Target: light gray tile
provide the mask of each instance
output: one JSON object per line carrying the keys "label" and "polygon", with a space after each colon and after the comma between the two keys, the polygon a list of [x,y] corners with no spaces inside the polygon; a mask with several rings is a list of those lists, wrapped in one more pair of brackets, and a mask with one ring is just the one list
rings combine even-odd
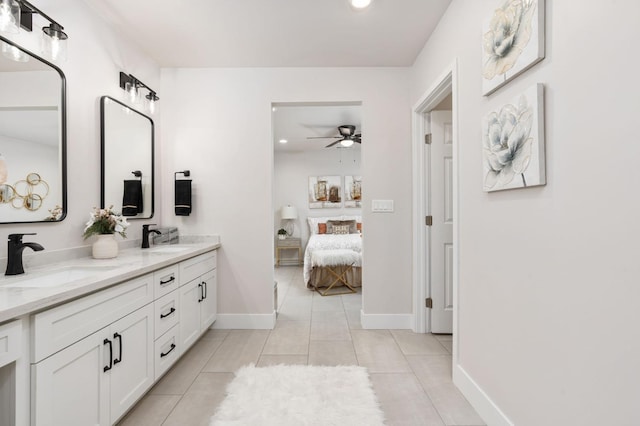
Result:
{"label": "light gray tile", "polygon": [[287,321],[279,320],[274,330],[272,330],[264,346],[262,354],[281,355],[287,354],[290,355],[304,355],[308,354],[308,350],[310,327],[309,321]]}
{"label": "light gray tile", "polygon": [[351,340],[351,335],[345,311],[316,311],[312,313],[311,326],[311,331],[310,340]]}
{"label": "light gray tile", "polygon": [[395,426],[438,425],[444,424],[437,411],[413,374],[409,373],[383,373],[383,374],[370,374],[374,389],[385,415],[386,424]]}
{"label": "light gray tile", "polygon": [[205,372],[235,372],[242,366],[257,362],[265,342],[269,335],[269,330],[233,330],[228,335],[218,349],[209,360],[202,370]]}
{"label": "light gray tile", "polygon": [[148,394],[140,401],[134,407],[118,424],[118,426],[160,426],[165,420],[170,413],[181,398],[181,395],[152,395]]}
{"label": "light gray tile", "polygon": [[261,355],[258,362],[256,366],[261,367],[284,364],[282,365],[307,365],[307,355]]}
{"label": "light gray tile", "polygon": [[280,307],[278,314],[278,320],[310,320],[311,316],[312,303],[312,299],[309,295],[303,296],[294,296],[288,295]]}
{"label": "light gray tile", "polygon": [[351,330],[352,337],[359,365],[365,366],[373,373],[395,373],[412,372],[403,354],[388,330]]}
{"label": "light gray tile", "polygon": [[443,355],[449,353],[439,340],[429,333],[415,333],[410,330],[389,330],[400,348],[405,355],[425,354],[426,355]]}
{"label": "light gray tile", "polygon": [[163,425],[164,426],[182,426],[186,425],[193,426],[208,426],[211,418],[217,408],[224,399],[226,386],[233,380],[234,375],[230,373],[201,373],[173,410]]}
{"label": "light gray tile", "polygon": [[182,395],[190,386],[214,352],[220,347],[224,340],[223,338],[208,338],[197,341],[182,357],[160,380],[150,391],[151,394],[165,394]]}
{"label": "light gray tile", "polygon": [[483,421],[453,383],[451,377],[452,369],[450,356],[409,355],[407,358],[416,376],[429,396],[440,415],[447,425],[484,425]]}
{"label": "light gray tile", "polygon": [[359,311],[362,307],[362,297],[361,290],[359,290],[359,293],[341,295],[341,297],[345,310],[350,309],[355,309]]}
{"label": "light gray tile", "polygon": [[339,366],[340,365],[358,365],[357,360],[352,342],[348,341],[336,341],[332,340],[328,341],[317,341],[311,340],[309,348],[309,365]]}
{"label": "light gray tile", "polygon": [[328,296],[322,296],[316,292],[313,297],[312,310],[315,311],[343,311],[344,309],[340,295]]}
{"label": "light gray tile", "polygon": [[361,309],[353,310],[355,309],[347,309],[346,312],[348,322],[350,329],[355,330],[362,330],[361,319],[360,321],[361,315]]}

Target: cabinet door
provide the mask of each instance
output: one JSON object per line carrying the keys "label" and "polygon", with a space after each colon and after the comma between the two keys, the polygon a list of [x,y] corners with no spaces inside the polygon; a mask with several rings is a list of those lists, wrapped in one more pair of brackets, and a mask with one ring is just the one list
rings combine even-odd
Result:
{"label": "cabinet door", "polygon": [[200,306],[202,298],[202,281],[197,278],[180,287],[180,333],[181,345],[183,353],[196,341],[200,334]]}
{"label": "cabinet door", "polygon": [[112,324],[110,328],[113,345],[113,367],[108,373],[110,377],[110,419],[113,424],[147,391],[154,381],[154,324],[153,320],[154,312],[154,304],[149,304]]}
{"label": "cabinet door", "polygon": [[202,276],[202,280],[204,287],[204,298],[200,304],[201,314],[200,329],[201,333],[204,332],[212,325],[216,318],[217,310],[217,279],[216,270],[207,273]]}
{"label": "cabinet door", "polygon": [[63,426],[109,425],[108,376],[103,370],[110,365],[109,345],[106,340],[109,335],[106,328],[81,340],[67,348],[32,366],[33,424],[37,426]]}

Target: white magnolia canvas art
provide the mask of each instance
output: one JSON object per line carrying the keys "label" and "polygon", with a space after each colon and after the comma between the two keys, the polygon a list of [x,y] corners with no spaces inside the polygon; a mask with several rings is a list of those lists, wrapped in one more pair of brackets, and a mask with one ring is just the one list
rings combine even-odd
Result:
{"label": "white magnolia canvas art", "polygon": [[489,192],[494,191],[543,185],[546,183],[545,168],[543,94],[543,84],[536,84],[508,103],[492,111],[483,118],[483,150],[484,170],[483,182],[484,190]]}
{"label": "white magnolia canvas art", "polygon": [[309,198],[309,208],[338,208],[342,206],[341,176],[314,176],[309,178],[309,184],[308,188]]}
{"label": "white magnolia canvas art", "polygon": [[494,10],[492,15],[485,23],[483,27],[483,94],[488,95],[544,58],[544,0],[503,0],[501,6]]}
{"label": "white magnolia canvas art", "polygon": [[361,200],[362,190],[361,183],[362,179],[361,176],[355,176],[349,175],[344,177],[344,191],[345,207],[350,208],[361,208]]}

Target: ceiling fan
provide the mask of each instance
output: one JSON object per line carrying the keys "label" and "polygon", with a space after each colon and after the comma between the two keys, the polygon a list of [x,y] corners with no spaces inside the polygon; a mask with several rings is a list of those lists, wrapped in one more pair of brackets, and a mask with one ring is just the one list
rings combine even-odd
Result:
{"label": "ceiling fan", "polygon": [[349,147],[354,143],[361,143],[361,133],[355,133],[357,127],[353,125],[342,125],[338,127],[339,136],[317,137],[309,137],[306,139],[320,139],[335,138],[339,139],[335,141],[326,146],[328,148],[333,146],[339,143],[344,147]]}

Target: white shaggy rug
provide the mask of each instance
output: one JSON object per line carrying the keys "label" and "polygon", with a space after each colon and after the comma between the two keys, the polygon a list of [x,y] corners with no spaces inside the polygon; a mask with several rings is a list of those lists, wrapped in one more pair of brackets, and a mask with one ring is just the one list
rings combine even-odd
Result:
{"label": "white shaggy rug", "polygon": [[331,367],[296,365],[280,365],[258,368],[252,365],[241,368],[236,374],[236,378],[227,386],[227,396],[211,419],[211,426],[249,425],[262,426],[328,426],[333,425],[348,426],[375,426],[384,424],[384,416],[373,390],[366,368],[357,366],[345,366]]}

